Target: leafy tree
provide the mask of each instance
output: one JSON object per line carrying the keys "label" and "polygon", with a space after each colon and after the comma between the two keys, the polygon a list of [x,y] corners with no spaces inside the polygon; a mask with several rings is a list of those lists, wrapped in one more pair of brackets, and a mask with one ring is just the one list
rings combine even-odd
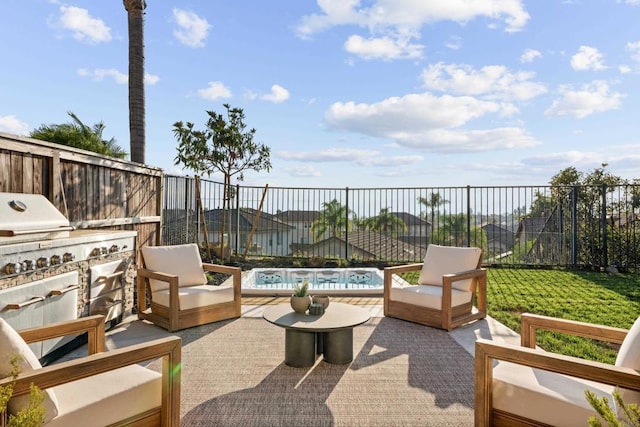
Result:
{"label": "leafy tree", "polygon": [[365,229],[379,232],[386,235],[392,235],[397,236],[400,231],[406,230],[406,224],[400,218],[389,211],[389,208],[382,208],[378,215],[363,220],[362,223]]}
{"label": "leafy tree", "polygon": [[446,200],[438,193],[431,192],[427,198],[421,197],[418,198],[418,202],[423,205],[428,209],[429,209],[431,221],[431,225],[432,229],[436,229],[435,220],[435,214],[438,207],[449,202]]}
{"label": "leafy tree", "polygon": [[30,136],[33,138],[68,146],[82,149],[122,159],[126,157],[127,153],[120,147],[116,144],[116,140],[112,138],[108,140],[103,139],[103,133],[106,127],[103,122],[99,122],[92,127],[86,125],[72,112],[67,112],[74,122],[62,124],[42,125],[30,132]]}
{"label": "leafy tree", "polygon": [[224,176],[224,186],[223,203],[220,234],[220,253],[224,255],[223,245],[225,225],[225,213],[233,196],[233,189],[231,185],[231,180],[234,175],[238,181],[244,180],[244,170],[250,170],[259,171],[264,170],[269,171],[271,167],[269,146],[254,142],[256,130],[252,128],[247,130],[244,111],[240,108],[233,108],[228,104],[224,104],[226,115],[220,114],[213,111],[207,111],[206,130],[196,130],[193,123],[179,121],[174,124],[173,132],[179,144],[175,161],[176,165],[180,164],[198,174],[204,173],[209,175],[217,171],[221,172]]}
{"label": "leafy tree", "polygon": [[329,238],[338,235],[343,231],[348,229],[350,225],[348,218],[350,211],[336,199],[334,199],[329,202],[325,202],[322,204],[323,210],[312,225],[311,230],[316,240],[320,239],[326,232],[329,232]]}

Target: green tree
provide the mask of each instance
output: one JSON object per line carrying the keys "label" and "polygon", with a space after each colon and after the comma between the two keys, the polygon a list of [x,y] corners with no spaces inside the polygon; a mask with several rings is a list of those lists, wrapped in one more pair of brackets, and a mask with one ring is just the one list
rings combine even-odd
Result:
{"label": "green tree", "polygon": [[311,230],[316,240],[320,239],[326,232],[329,232],[329,237],[337,236],[350,227],[350,223],[348,219],[350,212],[345,206],[341,205],[337,199],[334,199],[329,202],[325,202],[322,204],[323,208],[319,216],[312,225]]}
{"label": "green tree", "polygon": [[448,237],[448,243],[453,246],[463,246],[465,241],[466,233],[465,233],[467,225],[467,215],[463,214],[453,214],[445,216],[442,227],[443,231],[442,235]]}
{"label": "green tree", "polygon": [[406,224],[396,215],[390,212],[389,208],[382,208],[378,215],[364,219],[362,222],[363,228],[379,232],[383,234],[397,236],[400,231],[406,231]]}
{"label": "green tree", "polygon": [[33,138],[63,145],[82,149],[106,155],[123,159],[128,155],[122,148],[118,146],[114,138],[107,140],[103,139],[103,133],[106,127],[103,122],[99,122],[92,127],[86,125],[72,112],[67,113],[74,120],[69,123],[61,124],[43,125],[31,131],[30,136]]}
{"label": "green tree", "polygon": [[445,200],[439,193],[431,192],[427,198],[421,197],[418,198],[418,202],[423,205],[429,210],[431,222],[431,226],[433,230],[436,228],[435,220],[435,216],[437,209],[442,205],[448,203],[448,200]]}
{"label": "green tree", "polygon": [[247,130],[244,111],[240,108],[233,108],[228,104],[224,104],[226,115],[220,114],[213,111],[207,111],[208,117],[205,130],[196,130],[193,123],[179,121],[174,124],[173,132],[179,144],[175,161],[176,165],[180,164],[198,174],[205,174],[209,175],[217,171],[222,173],[224,177],[224,189],[220,236],[220,253],[224,255],[224,247],[225,213],[233,196],[233,189],[231,185],[231,179],[235,176],[238,181],[242,181],[246,170],[258,171],[271,169],[270,154],[270,147],[254,141],[256,130],[252,128]]}
{"label": "green tree", "polygon": [[129,65],[128,83],[129,97],[129,118],[130,138],[131,160],[138,163],[145,164],[145,147],[146,143],[145,126],[145,101],[144,78],[144,11],[147,3],[143,0],[123,0],[124,6],[127,12],[128,18],[128,29],[129,47],[128,51]]}

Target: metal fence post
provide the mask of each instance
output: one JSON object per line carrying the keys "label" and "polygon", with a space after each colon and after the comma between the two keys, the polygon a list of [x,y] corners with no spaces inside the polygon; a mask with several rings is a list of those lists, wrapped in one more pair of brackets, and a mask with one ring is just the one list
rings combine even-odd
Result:
{"label": "metal fence post", "polygon": [[[470,247],[471,245],[471,217],[472,213],[471,204],[471,196],[470,198],[471,189],[470,185],[467,185],[466,189],[467,189],[466,193],[467,211],[467,224],[466,231],[467,237],[466,235],[467,246]],[[482,247],[482,241],[479,246]]]}
{"label": "metal fence post", "polygon": [[345,190],[346,195],[345,196],[345,202],[346,206],[345,213],[345,234],[344,259],[348,259],[348,248],[349,242],[348,244],[349,232],[349,214],[350,210],[349,205],[349,187],[346,187]]}
{"label": "metal fence post", "polygon": [[578,215],[577,211],[578,199],[578,187],[573,185],[571,193],[571,214],[572,228],[571,251],[571,262],[573,266],[577,266],[578,226]]}
{"label": "metal fence post", "polygon": [[606,198],[607,186],[605,182],[601,186],[601,221],[602,243],[602,267],[606,268],[608,265],[608,244],[607,221],[606,217],[607,209],[607,203]]}

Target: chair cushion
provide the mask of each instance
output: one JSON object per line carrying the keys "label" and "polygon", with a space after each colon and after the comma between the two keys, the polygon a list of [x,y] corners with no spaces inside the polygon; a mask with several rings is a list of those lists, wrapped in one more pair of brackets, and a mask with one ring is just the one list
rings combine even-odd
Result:
{"label": "chair cushion", "polygon": [[[232,301],[234,300],[234,287],[222,285],[218,286],[210,285],[199,285],[201,286],[180,287],[179,292],[179,309],[184,310],[212,305]],[[152,298],[153,302],[163,306],[169,307],[169,289],[160,290],[152,292]]]}
{"label": "chair cushion", "polygon": [[[146,246],[141,248],[145,266],[150,270],[175,275],[179,277],[179,286],[187,286],[202,285],[206,284],[207,280],[203,270],[199,249],[196,244],[187,244],[183,245],[163,246]],[[166,282],[150,279],[150,285],[152,292],[157,290],[168,289],[170,285]]]}
{"label": "chair cushion", "polygon": [[44,427],[62,427],[73,426],[94,427],[109,425],[127,418],[161,406],[162,378],[161,374],[138,365],[128,366],[54,387],[57,396],[60,403],[60,410],[58,415]]}
{"label": "chair cushion", "polygon": [[[620,348],[615,361],[615,366],[629,368],[640,371],[640,317],[638,317],[627,334]],[[621,389],[620,393],[625,403],[633,403],[640,404],[640,392],[636,392],[628,389]]]}
{"label": "chair cushion", "polygon": [[609,402],[613,402],[612,393],[615,387],[607,385],[537,369],[521,365],[500,361],[493,371],[493,408],[511,413],[551,425],[560,426],[586,426],[588,418],[596,413],[585,398],[585,390],[592,390],[599,398],[606,397]]}
{"label": "chair cushion", "polygon": [[[453,247],[430,244],[427,249],[423,266],[418,279],[418,284],[425,285],[442,286],[442,275],[456,273],[476,269],[478,265],[482,251],[481,248]],[[455,282],[453,282],[452,287],[464,291],[471,291],[472,279]]]}
{"label": "chair cushion", "polygon": [[[436,310],[441,310],[442,304],[442,286],[420,285],[403,285],[398,283],[394,283],[390,290],[390,300],[412,304]],[[470,302],[473,295],[473,292],[452,289],[452,308]]]}
{"label": "chair cushion", "polygon": [[[41,364],[36,356],[28,345],[16,331],[2,318],[0,318],[0,378],[5,378],[11,376],[12,369],[11,362],[12,357],[20,355],[23,357],[18,362],[19,372],[23,373],[42,368]],[[45,422],[50,420],[58,414],[58,401],[55,392],[50,389],[45,389],[44,394]],[[29,394],[10,399],[8,406],[9,414],[15,414],[29,405]]]}

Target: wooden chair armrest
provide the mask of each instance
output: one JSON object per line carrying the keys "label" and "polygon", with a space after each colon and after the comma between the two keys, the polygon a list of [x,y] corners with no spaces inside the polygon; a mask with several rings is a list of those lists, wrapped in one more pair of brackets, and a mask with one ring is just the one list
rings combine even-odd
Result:
{"label": "wooden chair armrest", "polygon": [[[126,366],[164,357],[169,364],[167,373],[163,366],[163,376],[168,375],[165,380],[180,383],[181,337],[171,336],[121,348],[94,354],[29,371],[20,373],[15,383],[13,394],[17,395],[29,393],[30,383],[38,386],[41,390],[113,370]],[[11,377],[0,379],[0,388],[13,382]]]}
{"label": "wooden chair armrest", "polygon": [[396,266],[386,267],[384,269],[384,273],[387,274],[396,274],[404,272],[415,271],[422,269],[423,263],[415,263],[413,264],[409,264]]}
{"label": "wooden chair armrest", "polygon": [[523,313],[521,320],[521,345],[530,348],[535,348],[536,344],[536,331],[539,329],[569,334],[576,336],[604,341],[612,343],[621,344],[629,331],[624,329],[565,319],[527,313]]}
{"label": "wooden chair armrest", "polygon": [[463,280],[481,277],[486,276],[486,269],[480,268],[481,269],[476,269],[460,272],[455,273],[451,273],[443,275],[443,280],[448,280],[451,282],[455,282]]}
{"label": "wooden chair armrest", "polygon": [[170,274],[152,270],[145,268],[141,267],[137,269],[137,274],[144,277],[161,281],[170,282],[174,279],[177,280],[179,276]]}
{"label": "wooden chair armrest", "polygon": [[102,315],[94,315],[72,320],[64,321],[33,328],[25,329],[18,331],[22,338],[28,343],[43,341],[48,339],[70,335],[76,335],[88,332],[88,352],[91,354],[104,351],[105,335],[105,317]]}

